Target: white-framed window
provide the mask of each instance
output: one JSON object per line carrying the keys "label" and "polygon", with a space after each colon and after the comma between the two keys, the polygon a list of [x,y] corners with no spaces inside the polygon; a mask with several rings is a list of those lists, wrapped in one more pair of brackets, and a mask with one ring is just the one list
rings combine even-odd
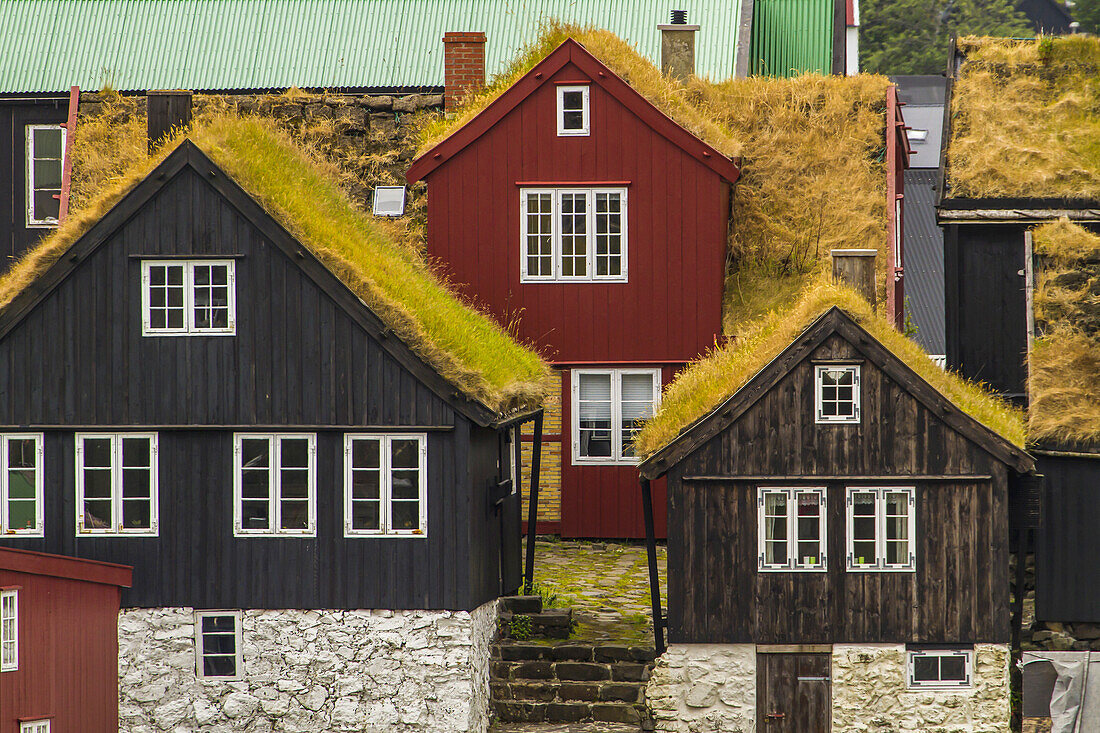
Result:
{"label": "white-framed window", "polygon": [[77,494],[76,531],[78,535],[121,535],[158,536],[158,436],[154,433],[79,433],[75,435],[76,449]]}
{"label": "white-framed window", "polygon": [[142,260],[142,318],[143,336],[171,335],[235,335],[235,264],[233,260],[212,260],[187,261],[167,260]]}
{"label": "white-framed window", "polygon": [[825,487],[801,488],[784,488],[758,487],[758,566],[761,571],[825,571],[827,567],[826,548],[826,514],[827,500]]}
{"label": "white-framed window", "polygon": [[66,144],[66,129],[59,125],[27,125],[26,130],[26,227],[31,228],[57,227],[59,220],[64,155]]}
{"label": "white-framed window", "polygon": [[590,118],[589,85],[559,85],[557,89],[557,136],[588,136],[590,132]]}
{"label": "white-framed window", "polygon": [[194,611],[195,639],[197,676],[201,679],[214,679],[224,681],[242,679],[243,669],[241,650],[241,613],[237,611]]}
{"label": "white-framed window", "polygon": [[0,535],[44,536],[43,495],[43,438],[41,434],[2,434],[0,438]]}
{"label": "white-framed window", "polygon": [[627,281],[627,188],[573,189],[525,189],[521,190],[521,282],[555,281]]}
{"label": "white-framed window", "polygon": [[42,719],[31,721],[22,721],[20,724],[20,733],[50,733],[51,729],[51,723],[49,719]]}
{"label": "white-framed window", "polygon": [[660,401],[661,389],[661,369],[585,369],[572,371],[572,452],[574,464],[636,464],[633,448],[634,438],[644,422],[653,415]]}
{"label": "white-framed window", "polygon": [[860,419],[860,365],[820,365],[815,367],[815,407],[817,423],[858,423]]}
{"label": "white-framed window", "polygon": [[847,492],[847,567],[849,571],[915,571],[915,491],[913,487],[858,488],[848,487]]}
{"label": "white-framed window", "polygon": [[423,434],[347,434],[345,440],[345,536],[378,535],[424,537],[427,531],[427,436]]}
{"label": "white-framed window", "polygon": [[922,649],[907,651],[907,679],[909,689],[938,688],[963,688],[972,686],[973,651],[968,649]]}
{"label": "white-framed window", "polygon": [[0,672],[14,671],[18,669],[19,652],[18,645],[19,628],[18,619],[18,591],[14,589],[0,590]]}
{"label": "white-framed window", "polygon": [[267,434],[240,433],[235,435],[235,467],[234,536],[272,535],[316,536],[316,435],[303,433]]}

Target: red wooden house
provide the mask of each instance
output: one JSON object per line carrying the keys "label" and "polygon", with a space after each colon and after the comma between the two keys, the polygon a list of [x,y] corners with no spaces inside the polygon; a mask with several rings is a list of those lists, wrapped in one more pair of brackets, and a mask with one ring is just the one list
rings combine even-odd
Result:
{"label": "red wooden house", "polygon": [[[428,183],[428,251],[447,269],[450,277],[505,324],[518,320],[518,338],[536,344],[561,372],[561,431],[543,437],[561,448],[560,524],[543,528],[573,537],[643,537],[644,531],[632,439],[635,425],[650,414],[676,371],[711,346],[721,333],[723,281],[731,191],[739,168],[728,158],[671,120],[574,40],[567,40],[464,126],[414,162],[406,178]],[[665,516],[656,516],[658,535],[664,535]],[[665,505],[660,486],[655,506]]]}
{"label": "red wooden house", "polygon": [[118,655],[117,622],[122,588],[131,586],[131,567],[0,547],[0,733],[62,733],[70,730],[85,733],[114,733],[118,731]]}

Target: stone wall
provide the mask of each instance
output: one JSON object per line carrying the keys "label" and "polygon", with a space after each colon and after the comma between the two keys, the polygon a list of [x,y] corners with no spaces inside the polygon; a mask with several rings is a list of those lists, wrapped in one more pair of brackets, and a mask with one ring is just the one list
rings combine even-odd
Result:
{"label": "stone wall", "polygon": [[487,729],[489,645],[496,619],[495,601],[470,612],[430,611],[378,611],[246,610],[242,612],[243,679],[239,681],[199,680],[196,673],[194,616],[191,608],[123,609],[119,616],[120,731],[130,733],[227,731],[310,733],[327,731],[462,732],[480,733]]}
{"label": "stone wall", "polygon": [[646,699],[658,730],[680,733],[750,733],[754,730],[756,699],[756,661],[755,646],[750,644],[674,644],[658,659],[646,689]]}
{"label": "stone wall", "polygon": [[1007,645],[977,644],[974,650],[973,688],[953,690],[908,690],[906,680],[906,653],[904,645],[834,645],[832,658],[833,732],[838,733],[872,732],[877,733],[899,733],[903,731],[939,731],[954,733],[1009,733],[1009,650]]}

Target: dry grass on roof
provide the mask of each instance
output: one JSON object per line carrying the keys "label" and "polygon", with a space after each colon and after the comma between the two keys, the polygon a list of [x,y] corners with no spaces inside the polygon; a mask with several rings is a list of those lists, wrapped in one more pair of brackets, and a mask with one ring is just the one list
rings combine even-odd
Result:
{"label": "dry grass on roof", "polygon": [[155,157],[139,161],[84,211],[75,215],[16,266],[11,274],[0,280],[0,307],[5,305],[36,276],[42,272],[185,137],[190,138],[342,280],[421,357],[464,392],[500,413],[537,405],[550,388],[549,368],[537,353],[521,345],[491,319],[457,298],[412,249],[397,243],[402,231],[357,209],[336,182],[339,175],[334,168],[295,143],[269,119],[236,116],[225,112],[201,116],[190,130],[166,144]]}
{"label": "dry grass on roof", "polygon": [[799,291],[822,271],[832,248],[878,248],[879,282],[885,284],[887,235],[885,144],[886,77],[874,75],[847,77],[808,74],[791,79],[757,77],[714,82],[694,78],[684,82],[669,79],[629,44],[607,31],[553,22],[488,88],[466,100],[455,115],[424,126],[421,154],[464,125],[565,40],[572,37],[669,117],[725,155],[742,157],[742,173],[735,190],[724,315],[725,333],[737,333],[743,324],[774,309],[789,306]]}
{"label": "dry grass on roof", "polygon": [[1037,264],[1034,302],[1036,338],[1029,357],[1029,397],[1028,433],[1030,441],[1096,448],[1100,445],[1100,237],[1077,225],[1064,221],[1042,225],[1034,230],[1033,238]]}
{"label": "dry grass on roof", "polygon": [[949,196],[955,197],[1035,197],[1100,198],[1100,37],[1074,36],[1019,40],[967,37],[959,42],[965,59],[954,87],[952,102],[952,127],[948,155]]}
{"label": "dry grass on roof", "polygon": [[1025,439],[1023,413],[981,387],[935,365],[921,347],[897,331],[881,316],[874,313],[868,303],[852,290],[821,279],[804,290],[792,308],[771,313],[748,328],[733,342],[710,353],[684,370],[666,390],[659,411],[644,427],[637,439],[636,450],[640,456],[649,456],[671,442],[685,429],[720,405],[740,389],[789,345],[820,316],[834,306],[841,308],[912,369],[964,412],[1021,448]]}

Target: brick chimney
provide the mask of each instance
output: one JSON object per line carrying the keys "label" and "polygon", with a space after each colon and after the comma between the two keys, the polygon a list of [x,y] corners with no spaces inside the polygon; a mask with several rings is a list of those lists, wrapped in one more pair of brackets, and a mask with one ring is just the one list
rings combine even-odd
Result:
{"label": "brick chimney", "polygon": [[687,11],[674,9],[671,13],[671,23],[658,25],[661,35],[661,65],[662,73],[672,78],[681,80],[695,74],[695,35],[701,26],[687,24]]}
{"label": "brick chimney", "polygon": [[482,89],[485,84],[485,51],[486,35],[482,32],[448,32],[443,35],[444,51],[444,110],[449,110],[460,100],[470,93]]}

